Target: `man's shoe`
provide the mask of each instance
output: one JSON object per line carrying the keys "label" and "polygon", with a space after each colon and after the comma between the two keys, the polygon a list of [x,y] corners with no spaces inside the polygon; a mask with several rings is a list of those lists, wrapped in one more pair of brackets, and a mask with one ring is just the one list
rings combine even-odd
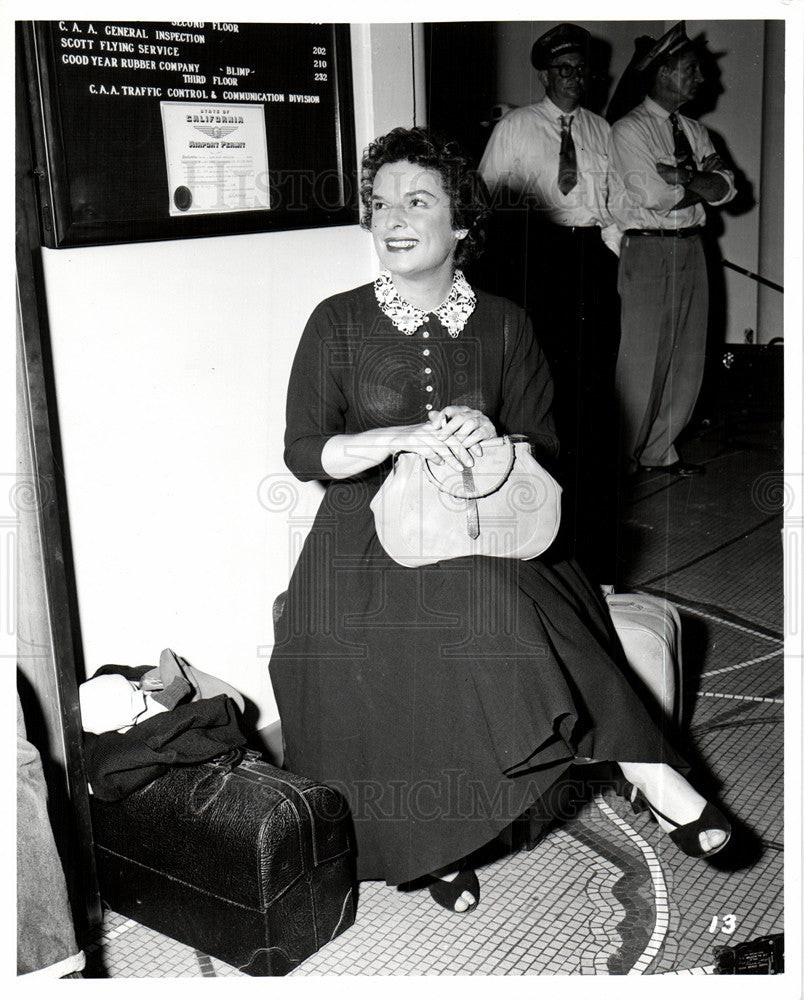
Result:
{"label": "man's shoe", "polygon": [[639,472],[656,473],[662,473],[684,477],[689,477],[695,475],[704,473],[705,470],[703,466],[690,463],[686,463],[679,460],[669,465],[663,466],[651,466],[639,465]]}

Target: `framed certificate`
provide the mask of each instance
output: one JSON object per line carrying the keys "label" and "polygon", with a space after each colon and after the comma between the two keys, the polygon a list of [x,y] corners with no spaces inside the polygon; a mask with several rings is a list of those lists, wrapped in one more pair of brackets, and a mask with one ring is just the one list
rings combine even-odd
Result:
{"label": "framed certificate", "polygon": [[35,156],[43,243],[52,248],[353,224],[359,220],[348,25],[202,22],[113,22],[64,20],[25,23],[21,39]]}
{"label": "framed certificate", "polygon": [[270,209],[270,176],[268,166],[267,143],[263,105],[245,104],[233,108],[229,105],[198,102],[168,101],[160,104],[162,119],[168,181],[169,212],[172,216],[266,210]]}

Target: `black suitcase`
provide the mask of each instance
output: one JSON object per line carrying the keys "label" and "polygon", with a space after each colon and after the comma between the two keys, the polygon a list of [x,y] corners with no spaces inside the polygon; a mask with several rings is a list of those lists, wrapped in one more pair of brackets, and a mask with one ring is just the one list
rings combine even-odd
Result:
{"label": "black suitcase", "polygon": [[255,976],[283,976],[354,922],[355,897],[347,810],[342,799],[333,789],[266,764],[253,751],[237,751],[208,764],[179,766],[125,798],[111,803],[92,798],[92,815],[101,897],[113,910]]}

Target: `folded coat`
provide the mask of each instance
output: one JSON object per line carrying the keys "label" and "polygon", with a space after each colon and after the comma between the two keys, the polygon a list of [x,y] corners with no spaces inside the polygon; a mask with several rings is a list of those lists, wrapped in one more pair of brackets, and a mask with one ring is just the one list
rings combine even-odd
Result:
{"label": "folded coat", "polygon": [[108,802],[120,799],[165,773],[173,765],[202,763],[213,759],[233,747],[243,746],[246,740],[239,727],[236,705],[228,696],[220,695],[183,704],[145,720],[122,733],[114,731],[98,734],[84,733],[84,750],[88,776],[93,795]]}

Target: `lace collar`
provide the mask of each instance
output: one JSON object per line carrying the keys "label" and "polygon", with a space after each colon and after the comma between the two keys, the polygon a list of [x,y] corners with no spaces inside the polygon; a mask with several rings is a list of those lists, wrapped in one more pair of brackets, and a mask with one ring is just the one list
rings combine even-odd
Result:
{"label": "lace collar", "polygon": [[[400,296],[394,284],[389,271],[383,270],[374,283],[375,296],[381,309],[397,329],[409,336],[416,332],[430,317],[429,313],[409,303]],[[476,305],[476,297],[474,292],[460,269],[456,269],[451,289],[445,301],[433,312],[452,338],[456,338],[464,328]]]}

